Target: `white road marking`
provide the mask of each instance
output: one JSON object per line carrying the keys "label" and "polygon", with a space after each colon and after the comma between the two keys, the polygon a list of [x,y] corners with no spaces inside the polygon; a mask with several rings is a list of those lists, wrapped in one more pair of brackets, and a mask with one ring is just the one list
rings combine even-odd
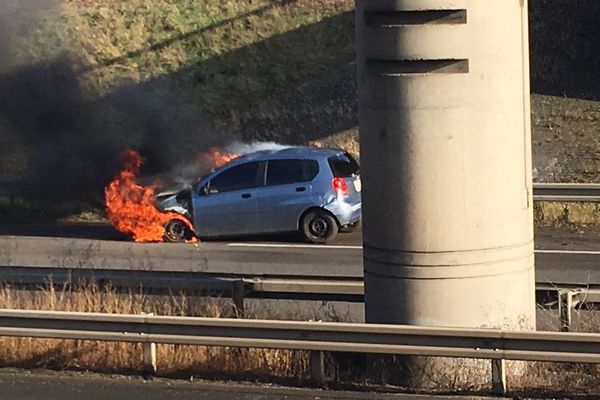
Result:
{"label": "white road marking", "polygon": [[[295,244],[273,243],[228,243],[225,245],[232,247],[246,247],[269,248],[296,248],[319,249],[342,249],[361,250],[363,246],[351,245],[327,245]],[[550,249],[548,250],[535,250],[535,254],[556,254],[579,255],[600,255],[600,251],[588,250],[556,250]]]}
{"label": "white road marking", "polygon": [[586,250],[536,250],[535,252],[539,254],[560,254],[581,255],[600,255],[600,251]]}
{"label": "white road marking", "polygon": [[354,249],[361,250],[363,246],[355,246],[347,245],[349,246],[339,245],[322,245],[300,244],[280,244],[258,243],[228,243],[227,246],[236,247],[248,247],[271,248],[294,248],[329,249]]}

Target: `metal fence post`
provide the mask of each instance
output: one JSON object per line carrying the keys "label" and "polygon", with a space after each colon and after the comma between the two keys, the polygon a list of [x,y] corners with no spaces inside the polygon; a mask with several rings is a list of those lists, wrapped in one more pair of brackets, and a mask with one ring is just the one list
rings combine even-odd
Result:
{"label": "metal fence post", "polygon": [[[157,370],[157,362],[156,347],[156,343],[150,342],[143,342],[143,377],[147,379],[152,378],[155,374]],[[147,315],[151,316],[155,314],[151,313],[142,313],[142,315]],[[142,333],[145,334],[146,332]]]}
{"label": "metal fence post", "polygon": [[506,375],[505,364],[505,360],[501,359],[491,359],[492,375],[492,391],[494,395],[505,395],[507,388]]}
{"label": "metal fence post", "polygon": [[325,388],[327,383],[325,373],[324,351],[310,351],[310,362],[311,378],[313,383],[318,387]]}
{"label": "metal fence post", "polygon": [[569,332],[571,327],[572,321],[573,295],[573,291],[569,290],[560,290],[558,296],[558,300],[560,320],[560,330],[563,332]]}
{"label": "metal fence post", "polygon": [[244,315],[244,304],[246,288],[245,282],[242,280],[237,280],[232,283],[232,299],[238,316],[243,317]]}

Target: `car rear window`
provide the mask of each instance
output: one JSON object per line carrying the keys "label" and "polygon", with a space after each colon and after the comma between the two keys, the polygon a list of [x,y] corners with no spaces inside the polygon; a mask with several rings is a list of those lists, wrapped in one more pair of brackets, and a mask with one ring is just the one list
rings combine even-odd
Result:
{"label": "car rear window", "polygon": [[341,177],[345,178],[354,176],[360,174],[360,169],[359,165],[355,159],[348,153],[344,153],[338,155],[332,156],[328,158],[328,162],[334,177]]}
{"label": "car rear window", "polygon": [[279,185],[311,181],[318,173],[319,168],[317,162],[313,160],[287,159],[280,160],[268,160],[266,183],[267,186]]}

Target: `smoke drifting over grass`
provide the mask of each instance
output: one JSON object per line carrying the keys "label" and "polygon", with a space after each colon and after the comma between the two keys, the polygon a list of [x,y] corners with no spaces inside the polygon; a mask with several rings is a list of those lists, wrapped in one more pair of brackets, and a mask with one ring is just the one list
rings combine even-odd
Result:
{"label": "smoke drifting over grass", "polygon": [[[40,196],[49,201],[58,201],[66,198],[96,201],[101,198],[102,189],[117,171],[116,157],[125,148],[137,148],[147,160],[145,173],[153,174],[170,170],[181,163],[181,159],[191,159],[195,154],[212,146],[222,146],[233,141],[228,135],[215,131],[208,118],[191,106],[182,89],[178,89],[162,80],[150,80],[144,83],[124,82],[118,88],[101,96],[87,91],[82,82],[83,63],[67,50],[68,46],[57,43],[52,51],[45,50],[42,54],[54,54],[49,58],[30,57],[31,48],[23,48],[22,43],[29,33],[43,24],[51,13],[55,16],[61,14],[56,0],[21,1],[17,0],[0,0],[0,179],[24,179],[32,185]],[[22,61],[35,58],[34,62]]]}
{"label": "smoke drifting over grass", "polygon": [[56,9],[58,4],[58,0],[0,0],[0,71],[10,67],[16,63],[19,57],[17,46],[18,41],[38,27],[40,16]]}

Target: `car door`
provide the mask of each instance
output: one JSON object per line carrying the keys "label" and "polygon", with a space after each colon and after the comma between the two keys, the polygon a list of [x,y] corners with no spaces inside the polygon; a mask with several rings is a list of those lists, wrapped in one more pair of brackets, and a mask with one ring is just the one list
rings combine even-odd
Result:
{"label": "car door", "polygon": [[305,210],[314,205],[311,181],[318,175],[318,162],[313,160],[299,159],[275,159],[267,161],[265,186],[258,189],[258,203],[261,228],[262,232],[283,232],[297,230],[299,217]]}
{"label": "car door", "polygon": [[198,196],[194,196],[194,225],[199,236],[229,236],[254,233],[259,231],[257,187],[263,183],[261,177],[265,174],[260,161],[255,161],[233,166],[222,171],[201,187]]}

